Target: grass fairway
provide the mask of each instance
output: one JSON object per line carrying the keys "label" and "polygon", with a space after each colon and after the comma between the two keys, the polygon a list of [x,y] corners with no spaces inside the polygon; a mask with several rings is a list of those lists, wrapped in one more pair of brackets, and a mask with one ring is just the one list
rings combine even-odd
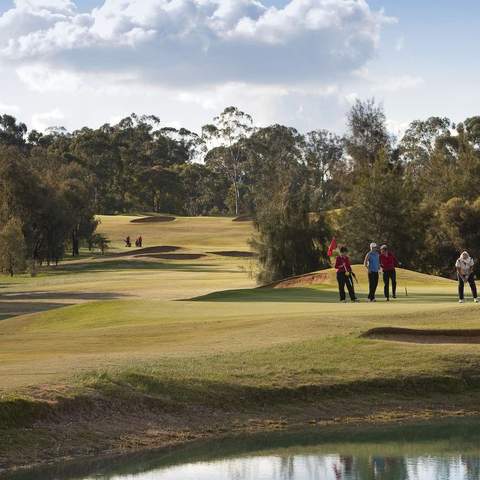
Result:
{"label": "grass fairway", "polygon": [[[202,409],[206,423],[224,422],[221,412],[229,411],[237,421],[246,409],[253,418],[267,414],[293,415],[289,408],[304,402],[317,409],[314,417],[331,418],[354,412],[365,417],[398,408],[420,408],[455,409],[454,395],[462,395],[461,409],[470,411],[475,407],[469,399],[479,388],[480,345],[451,343],[430,344],[377,340],[360,337],[374,327],[397,327],[443,329],[476,329],[479,325],[480,305],[456,303],[456,282],[399,269],[399,299],[391,302],[338,304],[334,271],[323,271],[318,284],[300,283],[292,288],[255,288],[249,273],[253,260],[242,255],[249,250],[247,240],[252,230],[251,223],[222,218],[178,218],[171,222],[131,223],[132,217],[102,217],[100,231],[112,240],[112,250],[105,258],[85,252],[80,260],[67,260],[57,267],[42,271],[37,277],[0,277],[0,424],[8,425],[0,451],[6,465],[31,462],[24,429],[36,422],[44,422],[34,440],[45,458],[58,448],[62,429],[71,439],[72,417],[84,427],[72,452],[65,445],[62,456],[92,453],[86,446],[96,443],[99,451],[142,448],[142,444],[125,440],[161,424],[164,432],[151,445],[166,445],[164,433],[191,431],[200,416],[190,413]],[[180,257],[159,258],[155,252],[137,252],[122,246],[122,237],[143,234],[145,247],[177,247],[173,253],[201,255],[195,259]],[[359,296],[365,300],[367,283],[363,267],[357,266]],[[118,422],[118,430],[102,430],[98,415],[111,425]],[[18,438],[24,442],[23,456],[18,456]],[[19,460],[13,460],[15,446]],[[131,416],[137,419],[132,427]]]}

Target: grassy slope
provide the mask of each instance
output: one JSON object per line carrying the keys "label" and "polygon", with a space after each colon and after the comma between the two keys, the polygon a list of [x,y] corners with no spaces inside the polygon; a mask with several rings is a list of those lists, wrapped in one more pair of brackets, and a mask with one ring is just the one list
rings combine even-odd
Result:
{"label": "grassy slope", "polygon": [[251,234],[251,224],[247,222],[233,222],[231,218],[207,217],[189,217],[185,218],[179,217],[173,222],[161,223],[133,223],[129,221],[137,217],[129,216],[99,216],[100,223],[99,232],[106,234],[111,241],[111,247],[117,250],[125,251],[123,240],[129,234],[133,241],[138,235],[142,235],[145,246],[152,245],[179,245],[194,250],[248,250],[247,241]]}
{"label": "grassy slope", "polygon": [[[253,284],[247,273],[249,260],[209,255],[194,261],[167,261],[144,258],[116,257],[68,262],[33,279],[21,278],[3,284],[1,305],[5,317],[20,312],[15,308],[49,310],[0,321],[0,390],[4,392],[0,408],[0,417],[13,423],[29,414],[18,398],[26,398],[30,409],[32,399],[96,394],[111,396],[146,395],[174,409],[183,405],[234,406],[281,402],[354,392],[371,395],[383,394],[449,392],[468,391],[477,387],[476,372],[480,364],[480,351],[477,345],[423,345],[361,339],[358,335],[372,327],[383,326],[475,328],[478,324],[477,305],[456,305],[454,282],[405,271],[399,271],[400,297],[396,302],[371,304],[338,304],[333,271],[324,282],[311,288],[275,289],[249,289]],[[229,219],[179,219],[172,223],[137,225],[128,223],[131,217],[102,217],[101,228],[111,239],[116,252],[126,251],[121,245],[122,236],[142,233],[147,245],[176,245],[184,251],[202,253],[225,250],[247,250],[246,240],[251,232],[250,224],[233,222]],[[360,279],[359,293],[365,298],[366,280],[362,267],[356,267]],[[66,303],[76,304],[51,310]],[[410,296],[405,297],[405,285]]]}
{"label": "grassy slope", "polygon": [[[186,298],[211,290],[251,285],[245,271],[245,260],[211,255],[195,261],[153,261],[123,257],[63,265],[56,271],[25,282],[20,293],[17,284],[4,291],[11,294],[25,293],[36,301],[46,298],[52,302],[64,302],[71,295],[70,303],[87,300],[95,301],[41,313],[4,320],[0,325],[0,386],[3,390],[66,378],[72,374],[107,367],[139,366],[143,361],[161,359],[176,376],[183,367],[189,370],[199,365],[210,381],[209,362],[215,362],[215,381],[247,381],[252,385],[268,380],[273,385],[291,385],[291,378],[298,384],[321,384],[367,378],[443,373],[477,361],[476,345],[415,345],[358,339],[359,334],[372,327],[389,325],[415,327],[476,327],[477,313],[474,305],[455,306],[455,285],[451,281],[399,270],[399,291],[401,295],[397,302],[353,305],[338,305],[333,271],[325,282],[312,288],[227,290],[198,297],[196,301],[171,302],[163,298]],[[147,245],[178,245],[186,251],[247,250],[245,240],[249,233],[249,226],[226,219],[179,219],[172,223],[140,225]],[[138,225],[128,223],[131,217],[102,217],[102,231],[111,238],[116,249],[121,251],[121,239],[125,231],[133,237]],[[367,277],[361,267],[356,267],[360,283],[357,288],[364,297]],[[406,354],[415,362],[398,362]],[[405,298],[404,287],[408,287],[409,296]],[[220,364],[217,357],[223,355]]]}

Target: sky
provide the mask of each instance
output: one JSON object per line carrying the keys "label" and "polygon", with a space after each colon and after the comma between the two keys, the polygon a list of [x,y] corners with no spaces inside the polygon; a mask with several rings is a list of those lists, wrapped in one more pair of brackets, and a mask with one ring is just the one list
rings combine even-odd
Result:
{"label": "sky", "polygon": [[196,131],[228,106],[234,105],[253,116],[257,125],[280,123],[305,131],[322,128],[341,133],[344,129],[346,113],[355,100],[373,97],[384,106],[390,130],[400,136],[410,121],[435,115],[446,116],[457,122],[480,112],[480,63],[478,59],[480,3],[476,0],[282,0],[0,0],[0,113],[12,114],[32,128],[43,130],[51,126],[63,126],[70,130],[116,122],[133,112],[158,116],[164,126],[183,127]]}

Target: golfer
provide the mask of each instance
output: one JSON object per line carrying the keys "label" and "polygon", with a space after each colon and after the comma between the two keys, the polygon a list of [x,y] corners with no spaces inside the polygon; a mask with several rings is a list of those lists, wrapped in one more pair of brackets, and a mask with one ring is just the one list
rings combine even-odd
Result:
{"label": "golfer", "polygon": [[384,295],[387,301],[391,300],[390,299],[390,281],[392,288],[392,297],[396,299],[396,272],[395,268],[399,266],[398,262],[394,254],[388,250],[387,245],[383,244],[380,249],[380,265],[383,273],[384,291]]}
{"label": "golfer", "polygon": [[370,245],[370,250],[365,257],[364,265],[368,270],[369,289],[369,293],[368,297],[371,302],[376,302],[375,295],[378,284],[379,277],[380,261],[379,254],[377,250],[377,244],[373,242]]}
{"label": "golfer", "polygon": [[340,255],[336,257],[335,266],[340,298],[340,302],[346,302],[345,286],[347,287],[350,298],[352,302],[358,301],[355,294],[353,282],[353,274],[350,262],[348,255],[348,250],[344,245],[340,249]]}
{"label": "golfer", "polygon": [[458,285],[459,303],[464,303],[464,289],[465,283],[469,283],[474,301],[474,302],[478,304],[477,291],[473,269],[475,261],[470,256],[468,252],[464,251],[456,261],[455,265],[457,272],[458,281]]}

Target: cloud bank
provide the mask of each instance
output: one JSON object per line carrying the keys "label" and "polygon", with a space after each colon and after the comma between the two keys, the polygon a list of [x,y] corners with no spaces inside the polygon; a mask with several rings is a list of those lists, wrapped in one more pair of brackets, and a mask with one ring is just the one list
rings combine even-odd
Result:
{"label": "cloud bank", "polygon": [[283,8],[267,7],[258,0],[107,0],[87,13],[80,13],[73,0],[16,0],[15,6],[0,17],[0,59],[15,65],[38,63],[54,68],[89,73],[133,73],[142,81],[163,85],[219,84],[227,82],[243,82],[261,84],[284,84],[332,81],[349,74],[363,65],[375,55],[382,25],[390,20],[383,13],[372,11],[365,0],[292,0]]}
{"label": "cloud bank", "polygon": [[197,128],[226,106],[234,104],[251,113],[261,123],[284,122],[304,130],[318,127],[341,128],[345,112],[358,93],[362,96],[416,87],[422,80],[408,75],[379,81],[369,76],[367,67],[378,54],[382,30],[386,24],[396,22],[382,11],[372,9],[366,0],[287,0],[284,6],[268,6],[261,0],[98,0],[96,8],[80,8],[82,0],[15,0],[13,7],[0,14],[0,72],[4,71],[4,92],[0,100],[0,105],[19,105],[19,111],[30,116],[30,124],[43,129],[50,122],[63,122],[70,128],[85,124],[100,124],[134,111],[159,114],[165,120]]}

